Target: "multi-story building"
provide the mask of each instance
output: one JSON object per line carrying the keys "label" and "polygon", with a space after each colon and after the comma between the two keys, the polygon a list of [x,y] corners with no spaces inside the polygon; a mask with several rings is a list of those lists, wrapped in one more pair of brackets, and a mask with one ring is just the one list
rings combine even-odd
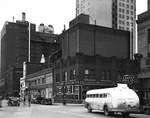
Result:
{"label": "multi-story building", "polygon": [[[22,20],[19,20],[15,22],[10,22],[6,21],[1,31],[1,63],[0,67],[1,69],[0,76],[1,74],[0,85],[0,90],[4,92],[5,86],[5,80],[6,70],[7,70],[9,66],[14,66],[17,68],[22,68],[24,62],[29,60],[29,48],[30,50],[30,61],[33,62],[40,62],[42,54],[43,55],[44,55],[46,62],[48,62],[49,56],[52,53],[58,50],[60,50],[60,43],[59,36],[52,33],[54,31],[50,32],[50,28],[46,30],[48,31],[46,32],[42,32],[36,31],[36,25],[31,23],[30,26],[30,30],[27,29],[29,29],[29,22],[27,21],[25,21],[25,13],[23,13],[22,16]],[[30,49],[29,46],[29,35],[30,37]]]}
{"label": "multi-story building", "polygon": [[122,80],[128,84],[132,88],[138,90],[137,86],[136,71],[136,61],[130,59],[130,49],[129,51],[130,43],[130,32],[111,28],[94,25],[87,24],[83,23],[78,23],[74,25],[69,29],[65,31],[61,34],[62,44],[62,59],[58,60],[54,63],[54,95],[57,102],[81,102],[85,98],[85,94],[87,90],[91,89],[100,88],[105,88],[115,86],[117,85],[117,82],[122,82]]}
{"label": "multi-story building", "polygon": [[136,53],[136,21],[136,0],[76,0],[76,16],[78,16],[81,14],[86,14],[90,16],[89,23],[112,28],[124,30],[131,31],[130,40],[130,56],[131,60],[133,58],[133,54]]}

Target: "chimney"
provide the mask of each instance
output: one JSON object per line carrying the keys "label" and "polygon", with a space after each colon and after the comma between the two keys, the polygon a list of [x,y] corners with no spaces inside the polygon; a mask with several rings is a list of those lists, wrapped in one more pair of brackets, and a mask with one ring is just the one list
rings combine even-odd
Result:
{"label": "chimney", "polygon": [[22,12],[22,22],[25,22],[25,14],[26,13]]}

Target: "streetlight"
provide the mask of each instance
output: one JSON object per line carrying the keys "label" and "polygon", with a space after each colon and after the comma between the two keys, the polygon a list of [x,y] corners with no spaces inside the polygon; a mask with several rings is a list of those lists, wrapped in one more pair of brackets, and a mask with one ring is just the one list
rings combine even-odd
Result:
{"label": "streetlight", "polygon": [[140,73],[140,68],[141,64],[140,66],[141,63],[140,62],[143,57],[143,55],[138,53],[134,54],[134,55],[136,62],[136,70],[137,74]]}
{"label": "streetlight", "polygon": [[141,102],[141,88],[140,79],[138,79],[137,74],[139,74],[141,70],[141,62],[140,62],[143,57],[143,55],[138,53],[134,54],[134,55],[136,62],[136,76],[138,80],[138,92],[140,100]]}
{"label": "streetlight", "polygon": [[66,83],[65,83],[67,75],[67,72],[64,72],[63,77],[63,105],[66,105],[66,98],[65,100],[66,94]]}
{"label": "streetlight", "polygon": [[28,81],[29,86],[28,90],[29,90],[28,100],[29,104],[29,108],[31,106],[30,99],[31,101],[30,89],[30,81]]}

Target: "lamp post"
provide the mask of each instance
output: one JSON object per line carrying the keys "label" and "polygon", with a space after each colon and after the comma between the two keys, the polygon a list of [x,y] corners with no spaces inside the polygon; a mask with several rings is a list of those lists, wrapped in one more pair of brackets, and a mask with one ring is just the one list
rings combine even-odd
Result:
{"label": "lamp post", "polygon": [[30,81],[28,81],[29,87],[29,92],[28,99],[29,107],[31,106],[30,99],[31,101],[30,89],[31,89],[30,86]]}
{"label": "lamp post", "polygon": [[137,74],[140,73],[140,68],[141,64],[140,66],[141,63],[140,62],[143,57],[143,55],[138,53],[134,54],[134,55],[136,62],[136,70]]}
{"label": "lamp post", "polygon": [[141,102],[141,88],[140,79],[138,79],[137,74],[139,74],[141,71],[141,62],[140,62],[143,57],[143,55],[138,53],[134,54],[134,55],[136,62],[136,75],[138,83],[138,92],[140,100]]}
{"label": "lamp post", "polygon": [[63,105],[66,105],[66,82],[67,72],[65,72],[63,76]]}

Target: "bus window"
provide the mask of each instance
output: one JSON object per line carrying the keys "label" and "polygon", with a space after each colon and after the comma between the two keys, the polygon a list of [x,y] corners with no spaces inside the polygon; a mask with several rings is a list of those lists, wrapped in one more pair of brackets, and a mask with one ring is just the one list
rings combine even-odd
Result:
{"label": "bus window", "polygon": [[100,94],[99,97],[102,98],[102,94]]}
{"label": "bus window", "polygon": [[100,97],[99,96],[99,94],[96,94],[96,98]]}
{"label": "bus window", "polygon": [[103,98],[106,98],[107,96],[106,92],[104,95],[103,93]]}

